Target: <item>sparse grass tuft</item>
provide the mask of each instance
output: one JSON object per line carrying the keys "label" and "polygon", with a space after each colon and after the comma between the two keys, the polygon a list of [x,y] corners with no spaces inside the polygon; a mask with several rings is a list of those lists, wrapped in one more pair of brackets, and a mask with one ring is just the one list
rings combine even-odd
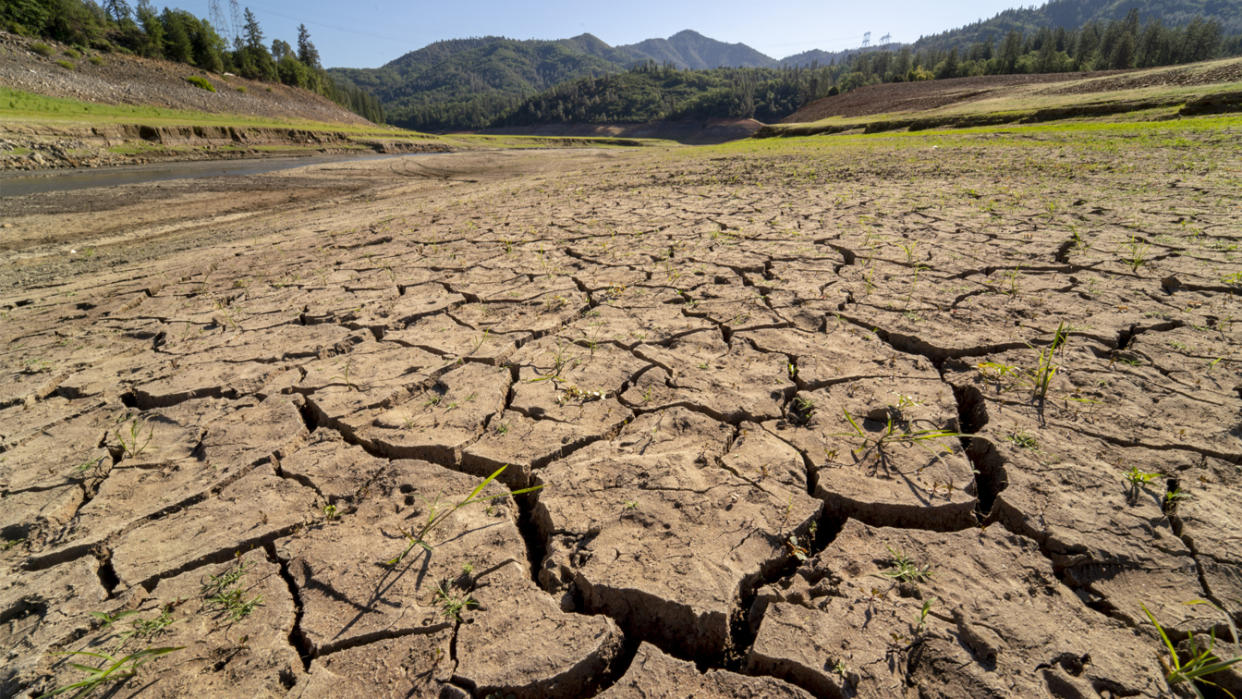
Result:
{"label": "sparse grass tuft", "polygon": [[263,604],[262,595],[246,600],[246,592],[240,583],[250,564],[239,560],[223,573],[211,576],[202,585],[202,593],[205,600],[204,609],[226,615],[233,622],[241,621],[255,609]]}
{"label": "sparse grass tuft", "polygon": [[891,547],[887,547],[891,557],[891,567],[879,574],[884,577],[903,582],[919,583],[929,579],[932,575],[930,563],[920,568],[914,561],[903,553],[895,550]]}
{"label": "sparse grass tuft", "polygon": [[71,691],[78,690],[76,696],[86,696],[95,690],[111,683],[120,683],[134,676],[142,665],[158,657],[185,648],[181,647],[168,647],[148,648],[131,653],[119,659],[109,654],[101,652],[79,651],[69,652],[64,655],[87,656],[101,659],[105,662],[98,667],[77,663],[70,663],[71,667],[88,674],[86,678],[74,683],[60,687],[42,695],[39,699],[55,696]]}
{"label": "sparse grass tuft", "polygon": [[1034,387],[1033,398],[1042,403],[1046,398],[1050,385],[1060,366],[1056,362],[1058,353],[1062,352],[1068,336],[1068,327],[1062,321],[1058,326],[1053,339],[1049,346],[1040,352],[1037,366],[1032,375]]}
{"label": "sparse grass tuft", "polygon": [[[1166,676],[1166,680],[1171,688],[1184,684],[1200,699],[1204,699],[1204,695],[1196,683],[1208,685],[1229,696],[1234,696],[1205,677],[1220,672],[1242,661],[1242,655],[1227,659],[1219,658],[1214,651],[1216,638],[1215,631],[1211,631],[1206,648],[1199,648],[1193,633],[1189,633],[1189,659],[1183,660],[1175,646],[1163,628],[1145,605],[1141,605],[1142,610],[1155,627],[1169,654],[1168,659],[1161,657],[1160,662]],[[1239,641],[1237,630],[1228,614],[1222,612],[1230,627],[1235,643]],[[1185,603],[1190,605],[1205,604],[1220,609],[1209,602],[1200,599]]]}
{"label": "sparse grass tuft", "polygon": [[536,491],[544,487],[543,485],[535,486],[488,496],[481,496],[482,491],[499,476],[504,472],[508,465],[504,465],[485,479],[466,496],[447,509],[440,509],[438,497],[430,503],[425,521],[417,533],[406,533],[407,546],[401,553],[381,563],[386,567],[394,567],[400,563],[415,546],[420,546],[430,554],[432,548],[425,538],[457,510],[472,504],[484,503],[503,498]]}
{"label": "sparse grass tuft", "polygon": [[187,76],[185,81],[204,90],[215,93],[217,89],[212,85],[210,81],[200,76]]}

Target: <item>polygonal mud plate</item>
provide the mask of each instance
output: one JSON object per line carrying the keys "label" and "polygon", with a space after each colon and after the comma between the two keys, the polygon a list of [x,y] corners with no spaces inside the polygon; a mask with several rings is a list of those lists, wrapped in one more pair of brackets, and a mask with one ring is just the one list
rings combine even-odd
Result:
{"label": "polygonal mud plate", "polygon": [[942,533],[871,527],[851,520],[827,549],[799,569],[794,577],[760,590],[754,610],[762,616],[746,665],[751,672],[776,675],[822,696],[1039,696],[1092,695],[1104,688],[1114,695],[1155,697],[1165,695],[1164,677],[1155,658],[1159,641],[1090,610],[1056,580],[1050,565],[1030,540],[997,530]]}
{"label": "polygonal mud plate", "polygon": [[754,699],[811,697],[805,691],[772,677],[749,677],[724,670],[714,669],[701,674],[693,663],[668,656],[651,644],[644,642],[640,646],[626,674],[614,685],[600,695],[601,699],[672,699],[684,697],[694,697],[702,699]]}
{"label": "polygonal mud plate", "polygon": [[736,437],[729,427],[682,408],[641,415],[612,440],[597,442],[536,472],[537,480],[547,486],[540,494],[534,517],[549,545],[540,580],[550,588],[573,588],[588,611],[606,613],[630,631],[677,644],[691,654],[704,658],[723,652],[730,641],[729,621],[747,588],[785,562],[792,553],[791,536],[803,537],[821,507],[806,494],[805,469],[799,454],[753,425],[744,425]]}

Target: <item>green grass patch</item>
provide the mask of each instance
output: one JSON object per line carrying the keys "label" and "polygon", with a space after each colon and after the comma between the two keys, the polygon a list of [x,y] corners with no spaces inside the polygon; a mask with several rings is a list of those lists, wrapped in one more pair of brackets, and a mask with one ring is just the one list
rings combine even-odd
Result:
{"label": "green grass patch", "polygon": [[31,45],[31,50],[40,55],[46,57],[52,55],[53,51],[52,47],[45,43],[41,42],[36,42]]}
{"label": "green grass patch", "polygon": [[75,66],[70,60],[61,59],[56,61],[56,64],[65,69],[70,70],[74,70]]}
{"label": "green grass patch", "polygon": [[190,84],[210,92],[216,92],[216,89],[209,80],[200,76],[188,76],[184,80]]}
{"label": "green grass patch", "polygon": [[224,113],[211,113],[194,110],[174,109],[135,105],[116,105],[86,102],[70,99],[45,96],[0,86],[0,108],[4,108],[6,121],[19,120],[42,122],[74,122],[92,124],[108,123],[159,126],[204,125],[223,125],[243,127],[273,127],[387,136],[416,136],[420,134],[395,127],[380,125],[343,124],[293,119],[283,119]]}

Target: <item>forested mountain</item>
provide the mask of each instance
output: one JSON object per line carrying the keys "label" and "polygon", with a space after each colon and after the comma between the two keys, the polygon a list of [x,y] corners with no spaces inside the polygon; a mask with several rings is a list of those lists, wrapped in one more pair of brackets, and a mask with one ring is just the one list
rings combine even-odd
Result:
{"label": "forested mountain", "polygon": [[357,86],[372,93],[382,101],[389,123],[423,130],[436,130],[484,127],[500,114],[513,108],[525,97],[560,83],[586,76],[597,76],[622,70],[621,54],[589,34],[571,39],[556,41],[526,41],[489,37],[438,42],[403,56],[377,69],[330,69],[329,74],[337,81]]}
{"label": "forested mountain", "polygon": [[563,82],[624,72],[632,67],[651,61],[681,68],[705,69],[726,66],[776,66],[778,62],[742,44],[726,44],[687,30],[666,39],[654,39],[627,46],[613,47],[590,34],[554,41],[527,40],[487,37],[438,42],[407,54],[377,69],[333,68],[329,72],[336,81],[366,89],[381,100],[390,123],[425,130],[480,128],[491,124],[497,116],[516,108],[524,99]]}
{"label": "forested mountain", "polygon": [[141,0],[133,7],[125,0],[104,0],[102,5],[90,0],[3,0],[0,4],[0,29],[23,35],[49,38],[84,49],[121,52],[182,63],[216,73],[233,72],[252,79],[281,83],[320,94],[375,122],[383,122],[382,106],[372,95],[351,86],[337,84],[323,71],[318,53],[305,26],[300,24],[296,46],[280,39],[273,39],[269,49],[257,18],[247,7],[243,16],[235,0],[230,0],[239,20],[244,16],[244,23],[233,27],[231,44],[217,32],[225,29],[183,10],[164,7],[161,13],[147,0]]}
{"label": "forested mountain", "polygon": [[790,114],[806,101],[824,95],[832,86],[831,69],[723,68],[691,71],[649,62],[623,73],[594,78],[586,78],[559,85],[523,102],[509,114],[498,119],[492,126],[513,126],[543,123],[633,123],[660,120],[724,118],[756,118],[763,121],[776,121]]}
{"label": "forested mountain", "polygon": [[658,64],[668,64],[676,68],[702,70],[725,67],[777,67],[777,61],[744,44],[730,44],[711,39],[691,30],[684,30],[666,39],[650,39],[634,44],[617,47],[618,51],[630,54],[630,62],[651,60]]}
{"label": "forested mountain", "polygon": [[1242,0],[1052,0],[1041,6],[1006,10],[989,19],[945,32],[923,37],[913,44],[913,49],[948,50],[956,46],[960,50],[980,42],[996,43],[1012,31],[1031,34],[1042,28],[1076,30],[1091,24],[1103,24],[1124,19],[1133,10],[1137,11],[1138,22],[1146,24],[1157,21],[1169,28],[1184,27],[1196,19],[1216,21],[1225,36],[1242,34]]}

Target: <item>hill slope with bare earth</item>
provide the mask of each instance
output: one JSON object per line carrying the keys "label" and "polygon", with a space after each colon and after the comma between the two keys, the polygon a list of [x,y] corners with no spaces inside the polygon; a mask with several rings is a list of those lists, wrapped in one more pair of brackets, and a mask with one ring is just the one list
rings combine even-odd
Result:
{"label": "hill slope with bare earth", "polygon": [[208,73],[183,64],[111,53],[82,52],[66,45],[0,33],[0,171],[102,166],[174,160],[196,160],[324,153],[402,152],[449,149],[432,137],[372,123],[325,98],[302,89],[245,79],[234,75]]}
{"label": "hill slope with bare earth", "polygon": [[[48,40],[38,41],[0,31],[0,85],[47,96],[118,105],[138,105],[283,119],[293,119],[364,126],[370,122],[323,97],[298,88],[246,79],[235,75],[210,73],[188,65],[114,53],[103,53],[75,58],[64,50],[69,47]],[[192,76],[204,77],[217,89],[214,93],[191,84],[185,79]],[[37,42],[52,47],[53,53],[44,57],[32,48]],[[69,69],[59,63],[63,61],[72,65]]]}
{"label": "hill slope with bare earth", "polygon": [[1177,66],[1130,71],[1006,76],[987,76],[919,82],[873,85],[813,102],[779,123],[757,130],[756,137],[809,135],[973,127],[1091,118],[1161,121],[1185,116],[1242,112],[1242,59],[1234,58]]}

